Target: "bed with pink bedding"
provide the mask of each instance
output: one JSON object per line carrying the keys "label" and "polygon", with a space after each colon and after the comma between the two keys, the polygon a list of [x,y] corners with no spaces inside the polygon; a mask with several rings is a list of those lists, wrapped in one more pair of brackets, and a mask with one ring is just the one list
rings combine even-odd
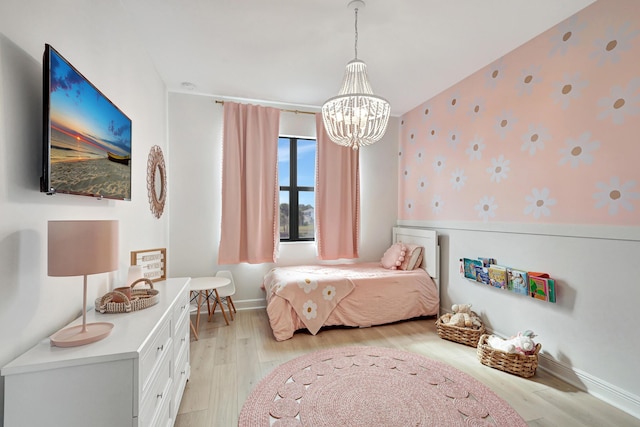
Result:
{"label": "bed with pink bedding", "polygon": [[263,285],[266,292],[267,312],[274,336],[279,342],[291,338],[297,330],[306,329],[314,336],[324,326],[339,326],[366,327],[424,316],[437,316],[439,312],[438,256],[437,233],[431,230],[394,227],[394,242],[414,243],[423,247],[423,260],[419,268],[412,270],[395,270],[384,268],[377,262],[331,265],[311,265],[280,267],[273,268],[264,276]]}

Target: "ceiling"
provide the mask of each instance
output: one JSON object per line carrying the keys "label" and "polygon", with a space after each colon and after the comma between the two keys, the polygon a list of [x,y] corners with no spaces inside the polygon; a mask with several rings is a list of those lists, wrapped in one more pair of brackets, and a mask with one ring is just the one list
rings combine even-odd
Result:
{"label": "ceiling", "polygon": [[[240,100],[315,110],[327,99],[337,94],[347,62],[354,58],[355,30],[354,11],[348,7],[349,0],[120,0],[170,92],[186,92]],[[366,62],[374,93],[387,99],[391,105],[393,115],[398,117],[589,5],[593,0],[365,0],[366,6],[358,11],[358,58]]]}

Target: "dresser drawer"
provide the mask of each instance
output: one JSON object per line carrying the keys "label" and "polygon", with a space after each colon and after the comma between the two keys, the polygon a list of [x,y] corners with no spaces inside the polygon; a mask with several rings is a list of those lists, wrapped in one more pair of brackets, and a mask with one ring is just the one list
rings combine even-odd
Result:
{"label": "dresser drawer", "polygon": [[157,364],[162,360],[164,354],[168,355],[167,359],[172,359],[171,348],[171,323],[170,319],[166,319],[155,334],[151,338],[149,342],[142,351],[140,357],[140,375],[142,387],[142,392],[145,393],[147,389],[151,374],[157,368]]}
{"label": "dresser drawer", "polygon": [[173,343],[173,350],[174,360],[177,360],[181,353],[183,353],[189,347],[190,343],[190,330],[188,326],[185,321],[186,328],[182,328],[177,334]]}
{"label": "dresser drawer", "polygon": [[189,293],[185,292],[180,296],[173,309],[172,315],[174,327],[174,331],[177,332],[180,325],[181,320],[189,317],[189,312],[190,308],[189,303]]}
{"label": "dresser drawer", "polygon": [[151,422],[158,417],[158,413],[163,410],[164,406],[170,406],[170,402],[172,398],[172,390],[173,362],[170,354],[166,354],[160,361],[159,369],[152,374],[147,389],[142,396],[142,400],[140,416],[140,426],[152,426],[159,425]]}
{"label": "dresser drawer", "polygon": [[172,418],[176,418],[186,383],[190,375],[189,355],[187,347],[185,351],[181,352],[179,357],[175,365],[175,369],[173,379],[173,383],[174,393],[172,397],[172,401],[173,409],[171,414]]}
{"label": "dresser drawer", "polygon": [[171,403],[168,399],[163,402],[161,407],[158,411],[151,425],[151,426],[164,427],[173,427],[175,419],[171,415]]}

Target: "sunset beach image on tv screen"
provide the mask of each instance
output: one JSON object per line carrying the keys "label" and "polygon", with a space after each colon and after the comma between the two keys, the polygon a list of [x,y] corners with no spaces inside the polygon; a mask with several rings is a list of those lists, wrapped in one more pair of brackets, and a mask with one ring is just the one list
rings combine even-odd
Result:
{"label": "sunset beach image on tv screen", "polygon": [[131,120],[70,65],[55,50],[50,49],[49,113],[50,125],[50,187],[57,192],[87,195],[116,199],[131,200]]}

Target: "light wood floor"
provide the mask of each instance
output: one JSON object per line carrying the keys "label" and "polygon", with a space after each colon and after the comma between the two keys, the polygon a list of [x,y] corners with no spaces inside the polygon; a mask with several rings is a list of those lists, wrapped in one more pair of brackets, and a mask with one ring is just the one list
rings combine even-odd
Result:
{"label": "light wood floor", "polygon": [[477,360],[474,348],[441,339],[435,332],[435,319],[422,319],[369,328],[345,328],[324,330],[315,336],[305,333],[298,333],[290,340],[278,342],[273,338],[265,310],[238,311],[235,321],[226,326],[219,310],[209,323],[205,316],[201,317],[199,341],[191,340],[191,376],[186,388],[175,424],[178,427],[227,427],[236,426],[239,413],[246,398],[255,385],[275,367],[289,360],[312,351],[337,346],[364,345],[397,348],[421,354],[427,357],[447,363],[479,380],[508,402],[532,426],[584,427],[589,426],[640,426],[639,420],[587,394],[539,369],[531,379],[525,379],[484,366]]}

